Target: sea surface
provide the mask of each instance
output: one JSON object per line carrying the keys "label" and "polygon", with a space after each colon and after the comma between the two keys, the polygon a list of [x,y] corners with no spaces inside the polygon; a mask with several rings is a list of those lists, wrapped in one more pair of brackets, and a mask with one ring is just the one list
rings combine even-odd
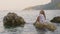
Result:
{"label": "sea surface", "polygon": [[[40,10],[22,10],[24,11],[16,10],[0,10],[0,34],[60,34],[60,23],[54,23],[57,27],[57,28],[54,32],[50,31],[47,31],[37,30],[33,24],[36,20],[36,19],[39,14]],[[3,23],[3,19],[5,15],[8,15],[6,14],[10,12],[13,12],[17,14],[18,16],[22,16],[26,22],[27,23],[23,26],[25,27],[20,27],[12,28],[6,29],[8,28],[4,28]],[[60,10],[44,10],[46,15],[46,19],[48,22],[52,19],[57,16],[60,16]]]}

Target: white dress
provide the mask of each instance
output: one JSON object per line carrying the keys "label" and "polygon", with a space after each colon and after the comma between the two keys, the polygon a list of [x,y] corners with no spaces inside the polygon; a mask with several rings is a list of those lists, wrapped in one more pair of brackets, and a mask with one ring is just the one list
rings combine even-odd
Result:
{"label": "white dress", "polygon": [[39,17],[40,23],[45,23],[46,22],[45,18],[43,14],[40,14]]}

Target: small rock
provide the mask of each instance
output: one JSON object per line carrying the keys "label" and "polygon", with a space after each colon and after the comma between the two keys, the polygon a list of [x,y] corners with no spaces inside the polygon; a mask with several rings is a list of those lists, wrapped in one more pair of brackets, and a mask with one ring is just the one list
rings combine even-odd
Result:
{"label": "small rock", "polygon": [[60,16],[56,17],[55,17],[50,21],[56,23],[60,23]]}

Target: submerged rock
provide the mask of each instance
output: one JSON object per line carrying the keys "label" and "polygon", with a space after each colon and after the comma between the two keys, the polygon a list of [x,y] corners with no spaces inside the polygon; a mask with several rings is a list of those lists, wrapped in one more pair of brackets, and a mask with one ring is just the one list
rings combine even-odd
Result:
{"label": "submerged rock", "polygon": [[50,21],[56,23],[60,23],[60,16],[56,17],[55,17]]}
{"label": "submerged rock", "polygon": [[5,17],[4,15],[3,21],[3,25],[6,27],[14,27],[24,25],[25,23],[24,19],[16,14],[17,13],[11,13],[9,12]]}
{"label": "submerged rock", "polygon": [[34,25],[36,28],[44,30],[42,29],[48,29],[50,31],[55,31],[56,30],[56,26],[54,24],[50,23],[42,24],[38,22],[35,22]]}

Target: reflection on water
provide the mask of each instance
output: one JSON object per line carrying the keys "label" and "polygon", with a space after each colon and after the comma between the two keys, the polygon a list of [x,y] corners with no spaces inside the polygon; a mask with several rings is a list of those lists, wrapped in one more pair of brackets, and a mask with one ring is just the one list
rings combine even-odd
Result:
{"label": "reflection on water", "polygon": [[[0,11],[0,34],[60,34],[60,24],[53,23],[57,26],[57,28],[54,32],[43,30],[36,29],[33,24],[34,23],[36,19],[39,14],[39,10],[32,10],[30,11],[12,11],[10,12],[15,12],[16,13],[20,16],[21,16],[25,19],[26,23],[24,26],[25,27],[19,27],[7,29],[3,27],[3,17],[9,12],[11,11]],[[46,15],[47,19],[47,21],[51,20],[52,18],[56,16],[60,16],[60,10],[45,10]]]}
{"label": "reflection on water", "polygon": [[8,29],[4,28],[6,29],[2,32],[0,33],[3,34],[18,34],[22,32],[23,31],[23,27],[19,27],[15,28],[12,28]]}
{"label": "reflection on water", "polygon": [[37,33],[38,34],[45,34],[47,31],[46,30],[36,29]]}

